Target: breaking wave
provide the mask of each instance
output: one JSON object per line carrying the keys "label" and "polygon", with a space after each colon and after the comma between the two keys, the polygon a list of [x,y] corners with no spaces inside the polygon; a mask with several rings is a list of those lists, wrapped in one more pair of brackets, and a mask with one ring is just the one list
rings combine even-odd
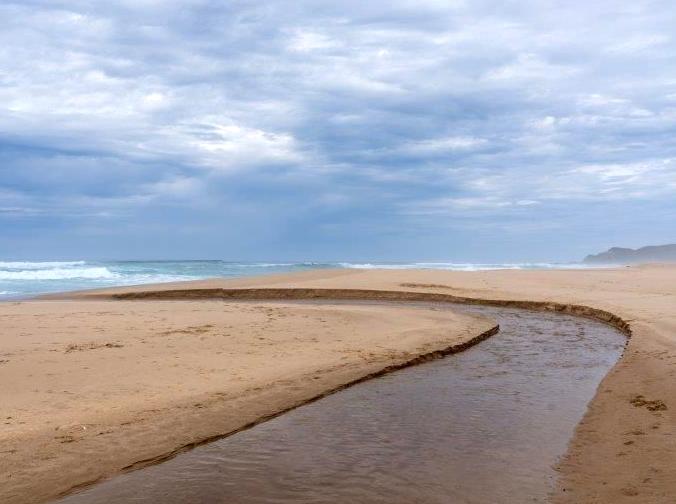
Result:
{"label": "breaking wave", "polygon": [[439,270],[462,271],[477,271],[507,269],[517,270],[526,269],[575,269],[589,267],[581,264],[569,263],[571,264],[543,263],[498,263],[492,264],[488,263],[484,264],[480,263],[457,263],[435,262],[421,262],[418,263],[338,263],[338,267],[354,269],[395,269],[399,270],[412,269],[426,269]]}
{"label": "breaking wave", "polygon": [[36,262],[22,261],[0,261],[0,270],[6,269],[9,270],[34,270],[54,268],[60,268],[78,266],[86,265],[86,261],[40,261]]}
{"label": "breaking wave", "polygon": [[30,268],[11,270],[6,266],[0,266],[0,268],[8,268],[0,270],[0,280],[53,280],[76,279],[112,279],[119,278],[118,274],[110,271],[107,267],[74,267],[70,268],[56,267],[42,269],[34,268]]}

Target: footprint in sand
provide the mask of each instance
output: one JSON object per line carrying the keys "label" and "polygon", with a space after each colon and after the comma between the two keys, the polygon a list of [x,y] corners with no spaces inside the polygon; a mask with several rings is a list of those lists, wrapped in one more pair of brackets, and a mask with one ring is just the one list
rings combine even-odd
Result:
{"label": "footprint in sand", "polygon": [[629,401],[634,407],[644,407],[652,412],[663,411],[668,409],[666,405],[663,401],[658,399],[654,400],[648,400],[642,395],[637,395]]}

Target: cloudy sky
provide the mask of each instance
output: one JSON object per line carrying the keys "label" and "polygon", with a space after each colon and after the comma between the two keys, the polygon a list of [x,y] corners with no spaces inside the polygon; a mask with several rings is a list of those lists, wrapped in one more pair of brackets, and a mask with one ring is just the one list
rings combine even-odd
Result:
{"label": "cloudy sky", "polygon": [[672,1],[483,1],[479,0],[283,1],[128,0],[109,2],[79,0],[19,1],[0,2],[0,258],[218,258],[236,260],[426,260],[479,261],[572,260],[613,245],[638,246],[676,241],[676,7]]}

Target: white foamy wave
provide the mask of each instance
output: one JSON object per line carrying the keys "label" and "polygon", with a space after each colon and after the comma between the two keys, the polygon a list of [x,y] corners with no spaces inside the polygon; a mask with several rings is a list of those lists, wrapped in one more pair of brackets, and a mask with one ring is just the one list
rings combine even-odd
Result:
{"label": "white foamy wave", "polygon": [[405,264],[383,264],[361,263],[348,263],[342,262],[337,264],[339,267],[353,269],[412,269],[418,267],[413,264],[403,265]]}
{"label": "white foamy wave", "polygon": [[383,263],[379,264],[367,263],[339,263],[339,267],[357,269],[394,269],[398,270],[411,269],[428,269],[458,271],[478,271],[508,269],[514,270],[529,269],[568,269],[589,268],[589,266],[580,264],[532,263],[506,263],[494,264],[468,263],[423,262],[419,263],[411,263],[403,264]]}
{"label": "white foamy wave", "polygon": [[340,267],[355,269],[390,269],[395,270],[418,269],[432,269],[443,270],[466,271],[472,271],[484,269],[516,269],[515,265],[489,265],[461,263],[409,263],[403,264],[381,263],[339,263]]}
{"label": "white foamy wave", "polygon": [[291,262],[285,263],[279,262],[281,263],[250,263],[228,264],[229,267],[246,269],[247,268],[278,268],[301,267],[326,267],[331,265],[330,263],[312,262]]}
{"label": "white foamy wave", "polygon": [[76,279],[114,279],[119,278],[118,274],[110,271],[105,267],[90,267],[80,268],[75,267],[71,268],[30,269],[17,271],[0,271],[0,280],[53,280]]}
{"label": "white foamy wave", "polygon": [[238,268],[259,268],[280,267],[285,267],[294,266],[296,263],[242,263],[240,264],[232,264],[231,267]]}
{"label": "white foamy wave", "polygon": [[199,276],[183,275],[159,274],[135,274],[133,275],[118,275],[114,277],[116,280],[115,284],[126,285],[142,284],[153,283],[162,283],[187,281],[203,279],[204,277]]}
{"label": "white foamy wave", "polygon": [[0,261],[0,269],[21,270],[35,270],[55,268],[60,268],[77,266],[81,266],[85,264],[85,261],[52,261],[48,262],[12,261]]}

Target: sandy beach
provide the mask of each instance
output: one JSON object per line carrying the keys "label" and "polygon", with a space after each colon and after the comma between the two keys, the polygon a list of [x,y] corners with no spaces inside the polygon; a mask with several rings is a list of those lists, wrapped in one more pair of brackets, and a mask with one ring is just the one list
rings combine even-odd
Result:
{"label": "sandy beach", "polygon": [[0,378],[2,388],[3,426],[0,442],[0,502],[42,502],[76,486],[172,455],[177,450],[236,430],[360,378],[429,353],[456,347],[493,328],[494,323],[463,315],[442,314],[424,310],[375,307],[262,305],[205,301],[75,301],[35,301],[0,305],[3,333]]}
{"label": "sandy beach", "polygon": [[642,266],[603,270],[453,272],[409,270],[330,270],[234,280],[216,280],[92,291],[0,305],[2,328],[0,372],[3,429],[0,438],[0,501],[13,503],[43,502],[71,488],[159,460],[189,446],[232,432],[351,382],[427,354],[456,348],[490,333],[495,324],[485,319],[420,309],[380,306],[261,304],[219,298],[219,289],[259,289],[257,296],[265,299],[267,289],[295,289],[322,289],[328,299],[359,290],[350,297],[378,299],[420,293],[489,300],[538,302],[541,309],[568,308],[583,314],[601,310],[618,318],[613,323],[628,323],[632,335],[624,355],[602,383],[560,466],[561,478],[553,502],[671,502],[676,490],[676,417],[672,398],[676,396],[676,266]]}

